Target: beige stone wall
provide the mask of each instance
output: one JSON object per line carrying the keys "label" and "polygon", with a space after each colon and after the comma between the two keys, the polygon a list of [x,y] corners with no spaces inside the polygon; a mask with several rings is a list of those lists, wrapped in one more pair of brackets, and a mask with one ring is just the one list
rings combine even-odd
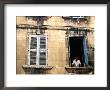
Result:
{"label": "beige stone wall", "polygon": [[51,31],[48,31],[48,65],[50,66],[54,66],[54,69],[51,70],[50,73],[64,73],[64,70],[60,68],[63,68],[66,64],[66,53],[65,38],[65,33],[62,31],[60,31],[54,30],[54,34],[53,32],[52,29]]}
{"label": "beige stone wall", "polygon": [[[27,48],[26,44],[26,40],[27,36],[26,38],[27,34],[27,31],[22,29],[17,29],[16,32],[16,74],[20,74],[23,73],[21,74],[25,73],[22,67],[22,65],[26,63],[27,57],[26,46]],[[23,24],[27,24],[28,23],[26,18],[23,16],[17,16],[16,19],[16,25]]]}
{"label": "beige stone wall", "polygon": [[[94,34],[95,32],[91,33],[88,33],[87,37],[88,41],[88,45],[91,47],[94,47]],[[88,27],[93,28],[94,28],[95,24],[95,16],[91,16],[88,20]]]}
{"label": "beige stone wall", "polygon": [[16,41],[17,39],[16,46],[16,59],[17,63],[16,61],[17,68],[16,66],[17,70],[16,72],[17,74],[24,73],[24,70],[22,69],[22,65],[26,63],[27,57],[27,43],[26,45],[27,41],[26,42],[27,38],[26,35],[27,37],[27,32],[24,30],[17,30],[17,34]]}
{"label": "beige stone wall", "polygon": [[[87,39],[88,47],[90,47],[92,49],[89,49],[88,54],[89,63],[90,65],[94,65],[94,50],[92,48],[94,48],[95,50],[94,45],[95,47],[94,40],[94,35],[95,31],[92,33],[88,33],[87,35]],[[88,27],[93,28],[95,28],[95,16],[91,16],[90,18],[89,16],[88,23]],[[91,30],[93,30],[92,28]]]}
{"label": "beige stone wall", "polygon": [[[65,73],[65,69],[64,67],[66,64],[66,48],[65,35],[66,31],[58,30],[48,30],[47,35],[48,33],[48,65],[50,66],[54,66],[54,68],[47,73],[49,73],[58,74],[56,73],[60,74]],[[57,25],[59,29],[59,26],[61,26],[65,25],[64,20],[60,17],[51,17],[53,18],[49,18],[46,22],[45,20],[44,24],[51,25],[53,27],[58,28],[56,27]]]}
{"label": "beige stone wall", "polygon": [[17,25],[22,24],[27,24],[28,23],[27,18],[26,18],[23,16],[16,16],[16,23]]}
{"label": "beige stone wall", "polygon": [[94,28],[95,24],[95,16],[90,16],[88,20],[88,26],[92,28]]}

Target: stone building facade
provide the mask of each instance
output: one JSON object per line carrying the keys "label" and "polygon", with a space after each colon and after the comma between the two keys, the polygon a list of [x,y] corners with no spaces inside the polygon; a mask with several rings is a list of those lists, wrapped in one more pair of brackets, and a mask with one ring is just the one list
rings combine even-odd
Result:
{"label": "stone building facade", "polygon": [[[93,16],[17,16],[16,19],[16,66],[16,74],[85,74],[94,73],[94,31],[95,17]],[[72,60],[77,56],[81,61],[81,67],[73,67],[72,64]]]}

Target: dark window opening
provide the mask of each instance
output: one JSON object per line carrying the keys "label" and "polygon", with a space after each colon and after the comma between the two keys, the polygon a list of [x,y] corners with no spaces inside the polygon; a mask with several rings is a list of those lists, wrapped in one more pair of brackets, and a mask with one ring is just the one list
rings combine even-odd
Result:
{"label": "dark window opening", "polygon": [[84,52],[83,39],[85,38],[81,37],[69,37],[69,52],[70,50],[69,54],[70,58],[69,56],[69,65],[72,66],[73,59],[75,59],[77,57],[81,62],[81,66],[84,66]]}

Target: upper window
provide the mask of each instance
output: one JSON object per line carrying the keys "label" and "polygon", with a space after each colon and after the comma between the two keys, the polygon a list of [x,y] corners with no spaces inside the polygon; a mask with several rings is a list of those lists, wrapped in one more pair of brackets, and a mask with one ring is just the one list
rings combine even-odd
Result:
{"label": "upper window", "polygon": [[28,64],[31,65],[46,66],[47,64],[47,36],[45,35],[30,35],[29,38],[29,48],[28,52],[29,50],[28,57]]}

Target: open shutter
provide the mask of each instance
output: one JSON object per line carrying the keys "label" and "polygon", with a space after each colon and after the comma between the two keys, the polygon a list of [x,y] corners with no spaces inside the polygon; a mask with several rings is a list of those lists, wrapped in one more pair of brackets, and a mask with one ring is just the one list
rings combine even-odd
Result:
{"label": "open shutter", "polygon": [[83,40],[84,52],[84,62],[87,66],[88,64],[88,59],[87,48],[87,44],[85,36]]}
{"label": "open shutter", "polygon": [[47,36],[41,35],[39,37],[39,42],[40,40],[39,45],[39,64],[40,66],[45,65],[47,65],[47,61],[46,63],[47,59]]}

